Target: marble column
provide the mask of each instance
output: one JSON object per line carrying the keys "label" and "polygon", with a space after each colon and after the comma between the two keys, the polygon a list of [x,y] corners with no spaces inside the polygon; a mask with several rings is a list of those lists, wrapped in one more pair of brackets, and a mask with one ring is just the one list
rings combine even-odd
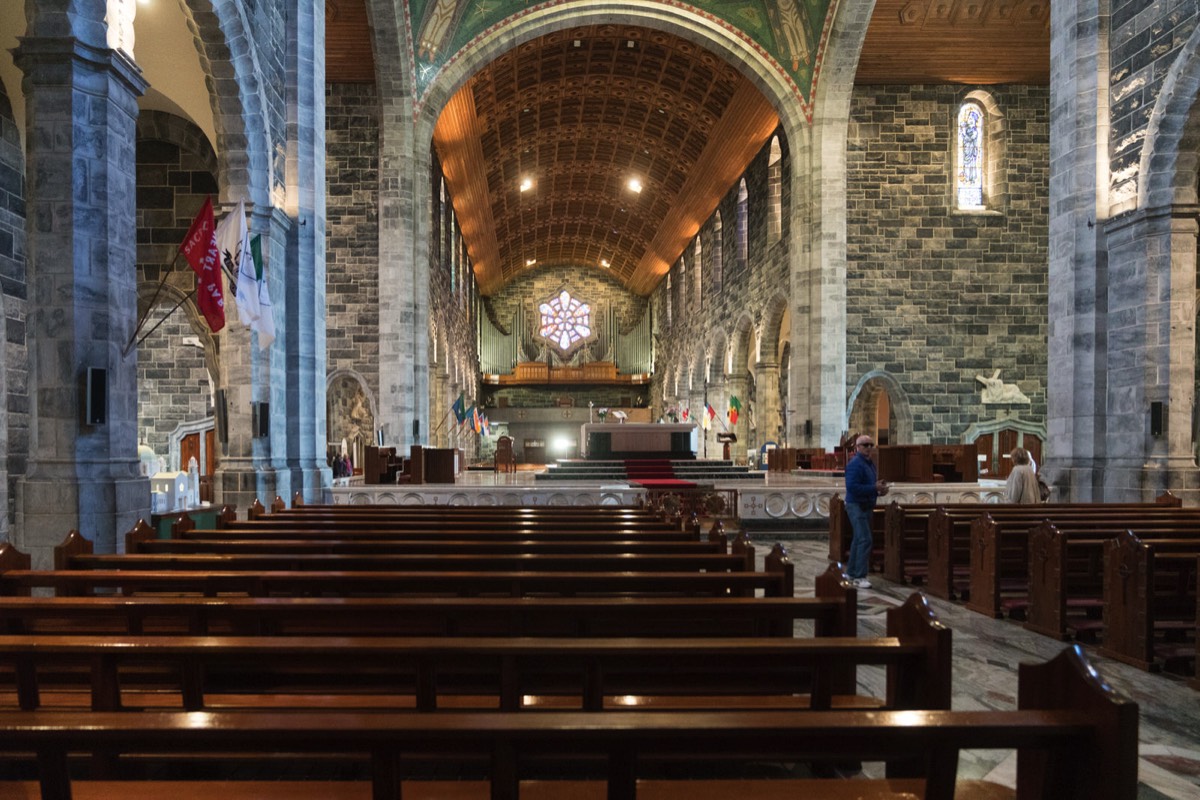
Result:
{"label": "marble column", "polygon": [[[51,566],[52,549],[74,528],[93,541],[97,552],[117,552],[124,532],[149,511],[149,482],[138,472],[136,350],[124,351],[136,326],[136,179],[135,156],[137,100],[147,86],[137,66],[124,54],[107,48],[100,4],[90,10],[97,19],[69,15],[51,1],[33,11],[28,34],[15,51],[15,62],[24,74],[23,89],[26,100],[27,194],[28,319],[30,419],[29,466],[18,486],[15,545],[33,556],[34,568]],[[97,394],[107,407],[103,415],[85,420],[84,388],[88,369],[103,370],[108,390]],[[61,30],[64,18],[74,30]]]}

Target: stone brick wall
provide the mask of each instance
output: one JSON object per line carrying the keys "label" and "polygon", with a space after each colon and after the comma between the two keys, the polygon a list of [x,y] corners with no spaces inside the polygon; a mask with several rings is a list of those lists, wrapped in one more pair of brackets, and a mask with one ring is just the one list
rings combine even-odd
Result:
{"label": "stone brick wall", "polygon": [[375,86],[367,84],[337,84],[326,87],[326,179],[327,183],[326,292],[326,320],[327,374],[349,369],[363,376],[373,396],[378,398],[378,323],[378,101]]}
{"label": "stone brick wall", "polygon": [[[143,112],[139,119],[137,157],[137,258],[140,284],[156,284],[171,265],[191,223],[206,197],[217,201],[216,157],[200,130],[184,119],[160,112]],[[196,420],[212,414],[208,369],[202,348],[185,344],[184,339],[198,336],[184,308],[178,309],[138,347],[138,437],[165,458],[169,452],[169,435],[179,423]],[[167,275],[168,284],[187,292],[194,283],[192,271],[181,257]],[[139,336],[149,331],[177,303],[174,296],[160,295]]]}
{"label": "stone brick wall", "polygon": [[[139,441],[148,445],[161,457],[168,458],[170,435],[180,423],[191,422],[211,415],[212,389],[202,347],[188,344],[186,340],[197,341],[188,318],[180,311],[176,311],[138,347],[138,417]],[[148,322],[147,328],[152,327],[167,309],[160,307]]]}
{"label": "stone brick wall", "polygon": [[[18,131],[5,90],[0,85],[0,291],[3,295],[5,406],[8,415],[7,430],[0,431],[0,440],[4,447],[8,480],[7,499],[15,498],[14,484],[18,476],[25,472],[29,443],[28,359],[26,341],[25,210],[24,159]],[[8,516],[10,511],[6,502],[0,512]]]}
{"label": "stone brick wall", "polygon": [[1016,383],[1033,403],[1016,408],[1024,419],[1044,423],[1046,412],[1049,89],[1042,87],[993,87],[988,90],[1007,122],[1004,169],[1008,183],[1007,204],[983,214],[953,212],[953,120],[965,92],[961,87],[899,87],[867,86],[854,89],[847,146],[847,393],[869,372],[882,370],[895,379],[913,411],[911,436],[914,442],[956,442],[970,424],[995,417],[995,408],[982,406],[976,375],[999,369],[1005,383]]}

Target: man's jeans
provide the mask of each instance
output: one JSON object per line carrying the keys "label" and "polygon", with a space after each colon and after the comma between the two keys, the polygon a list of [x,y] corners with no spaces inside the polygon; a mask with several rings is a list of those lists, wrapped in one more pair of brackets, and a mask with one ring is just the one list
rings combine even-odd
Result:
{"label": "man's jeans", "polygon": [[846,567],[847,575],[852,579],[865,578],[869,570],[869,561],[873,545],[873,538],[871,530],[871,521],[874,509],[865,509],[855,503],[846,503],[845,509],[851,523],[853,535],[849,551],[848,563]]}

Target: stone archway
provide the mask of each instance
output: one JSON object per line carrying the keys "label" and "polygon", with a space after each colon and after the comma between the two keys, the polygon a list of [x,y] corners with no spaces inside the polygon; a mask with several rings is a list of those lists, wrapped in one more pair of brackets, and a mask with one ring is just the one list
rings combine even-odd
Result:
{"label": "stone archway", "polygon": [[374,399],[370,394],[366,381],[362,375],[352,370],[339,370],[328,377],[327,382],[326,397],[328,438],[327,449],[340,447],[342,440],[346,442],[354,467],[361,467],[363,462],[363,447],[374,443],[377,417]]}
{"label": "stone archway", "polygon": [[911,404],[901,385],[891,374],[877,369],[863,376],[849,398],[847,417],[849,434],[872,434],[880,444],[900,444],[915,443]]}

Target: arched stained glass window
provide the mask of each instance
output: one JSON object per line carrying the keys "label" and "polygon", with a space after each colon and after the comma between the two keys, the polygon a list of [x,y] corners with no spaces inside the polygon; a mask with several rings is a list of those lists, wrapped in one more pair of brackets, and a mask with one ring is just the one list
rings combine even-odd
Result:
{"label": "arched stained glass window", "polygon": [[563,352],[567,352],[577,343],[592,336],[589,305],[573,297],[564,289],[554,296],[539,304],[540,322],[540,336],[553,343]]}
{"label": "arched stained glass window", "polygon": [[693,261],[694,273],[694,304],[697,309],[701,308],[702,304],[702,289],[703,269],[704,265],[703,258],[703,249],[701,241],[701,237],[698,233],[694,241]]}
{"label": "arched stained glass window", "polygon": [[959,108],[957,130],[957,167],[956,184],[958,209],[983,209],[984,155],[984,130],[985,116],[981,106],[973,102],[966,102]]}
{"label": "arched stained glass window", "polygon": [[774,136],[771,143],[768,161],[768,241],[773,244],[782,238],[782,174],[781,149],[778,136]]}
{"label": "arched stained glass window", "polygon": [[737,217],[736,222],[737,228],[736,232],[737,240],[737,266],[739,270],[745,270],[748,266],[748,192],[746,183],[744,178],[740,181],[737,199]]}
{"label": "arched stained glass window", "polygon": [[721,292],[723,275],[723,241],[722,218],[720,211],[715,212],[713,228],[712,269],[712,292],[717,293]]}

